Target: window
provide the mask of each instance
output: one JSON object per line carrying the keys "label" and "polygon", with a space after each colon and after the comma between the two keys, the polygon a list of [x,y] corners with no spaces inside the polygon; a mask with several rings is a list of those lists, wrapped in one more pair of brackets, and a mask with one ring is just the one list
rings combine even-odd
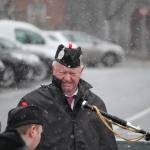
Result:
{"label": "window", "polygon": [[64,37],[68,40],[72,42],[74,42],[73,36],[69,34],[63,34]]}
{"label": "window", "polygon": [[75,34],[73,35],[74,41],[79,42],[85,43],[89,43],[93,44],[93,40],[91,39],[87,36],[80,34]]}
{"label": "window", "polygon": [[49,38],[54,41],[59,41],[55,36],[49,35]]}
{"label": "window", "polygon": [[69,41],[73,42],[77,42],[84,43],[93,44],[93,40],[87,36],[83,34],[63,34]]}
{"label": "window", "polygon": [[17,41],[18,41],[24,44],[37,44],[41,45],[45,44],[44,39],[38,34],[32,31],[24,30],[20,29],[16,29],[15,32]]}

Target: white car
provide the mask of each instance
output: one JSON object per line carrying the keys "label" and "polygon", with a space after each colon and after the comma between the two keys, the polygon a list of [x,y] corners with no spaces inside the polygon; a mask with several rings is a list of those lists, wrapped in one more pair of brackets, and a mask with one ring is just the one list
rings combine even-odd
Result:
{"label": "white car", "polygon": [[9,37],[14,40],[15,40],[23,44],[25,48],[30,49],[32,51],[40,51],[44,53],[44,51],[48,51],[48,54],[51,55],[51,58],[54,58],[56,50],[51,42],[48,37],[44,36],[41,29],[29,23],[20,21],[8,20],[0,20],[0,33]]}
{"label": "white car", "polygon": [[63,30],[65,31],[44,31],[44,34],[48,34],[47,35],[50,39],[55,41],[59,41],[59,43],[72,43],[78,45],[82,48],[82,50],[84,57],[83,57],[85,64],[86,62],[88,66],[95,66],[99,63],[103,63],[105,66],[109,66],[110,67],[117,63],[118,62],[120,62],[125,55],[124,49],[120,46],[116,44],[104,41],[101,40],[88,34],[82,32]]}
{"label": "white car", "polygon": [[41,29],[29,23],[20,21],[8,20],[0,20],[0,33],[9,37],[13,40],[17,42],[21,43],[21,47],[23,47],[23,49],[29,52],[31,52],[37,55],[46,65],[48,69],[48,75],[51,75],[51,64],[55,57],[56,49],[51,42],[51,41],[47,36],[43,35],[43,33]]}
{"label": "white car", "polygon": [[31,46],[30,47],[34,46],[42,48],[44,47],[48,48],[52,48],[53,50],[52,44],[50,42],[49,38],[48,38],[42,34],[42,30],[41,29],[37,27],[32,24],[26,22],[10,20],[0,20],[0,33],[8,36],[14,39],[27,46]]}
{"label": "white car", "polygon": [[[48,55],[51,55],[52,58],[54,58],[56,51],[59,45],[62,44],[62,43],[57,43],[53,40],[52,40],[47,36],[44,34],[43,30],[42,30],[34,25],[26,22],[10,20],[0,20],[0,33],[4,35],[8,36],[12,39],[17,41],[24,45],[24,47],[31,50],[32,51],[40,51],[44,53],[44,51],[48,51],[46,53],[48,52]],[[71,43],[66,42],[68,43],[63,43],[66,47],[67,46]],[[72,45],[75,47],[77,47],[77,45]]]}

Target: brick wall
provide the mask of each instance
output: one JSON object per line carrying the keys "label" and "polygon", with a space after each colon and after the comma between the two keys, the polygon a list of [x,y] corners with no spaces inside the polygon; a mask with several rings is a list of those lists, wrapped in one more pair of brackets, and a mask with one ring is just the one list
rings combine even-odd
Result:
{"label": "brick wall", "polygon": [[[64,8],[65,2],[65,0],[26,0],[22,1],[18,0],[11,0],[11,2],[15,7],[14,14],[15,12],[15,18],[11,18],[17,20],[30,22],[35,24],[40,27],[44,27],[48,29],[52,29],[59,28],[59,25],[61,25],[65,24],[65,13],[66,13]],[[43,16],[44,18],[45,16],[43,24],[41,21],[40,23],[37,21],[33,22],[29,21],[28,16],[28,8],[29,4],[33,4],[31,3],[36,3],[45,4],[46,8],[46,14]],[[37,14],[39,10],[37,9]],[[35,12],[36,14],[36,11]]]}

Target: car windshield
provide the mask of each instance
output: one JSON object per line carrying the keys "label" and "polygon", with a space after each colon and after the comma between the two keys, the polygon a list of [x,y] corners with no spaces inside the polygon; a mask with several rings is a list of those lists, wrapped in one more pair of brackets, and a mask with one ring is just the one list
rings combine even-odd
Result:
{"label": "car windshield", "polygon": [[63,37],[64,35],[69,41],[73,42],[77,42],[88,43],[92,44],[93,43],[93,39],[90,38],[90,37],[83,34],[68,34],[70,33],[67,34],[63,33]]}
{"label": "car windshield", "polygon": [[37,44],[41,45],[45,44],[45,42],[41,35],[35,32],[27,30],[20,29],[16,29],[15,32],[17,41],[18,41],[23,44]]}
{"label": "car windshield", "polygon": [[54,41],[59,41],[59,39],[52,35],[48,35],[49,38]]}
{"label": "car windshield", "polygon": [[92,44],[96,42],[101,42],[99,40],[94,37],[91,36],[87,34],[83,34],[82,32],[82,34],[78,33],[72,33],[74,34],[68,33],[63,33],[63,36],[66,38],[68,38],[66,39],[72,42],[76,42]]}

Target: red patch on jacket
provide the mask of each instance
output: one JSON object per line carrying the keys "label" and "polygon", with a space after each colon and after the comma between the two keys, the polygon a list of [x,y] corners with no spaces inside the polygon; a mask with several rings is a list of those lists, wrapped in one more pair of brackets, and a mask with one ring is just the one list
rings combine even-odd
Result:
{"label": "red patch on jacket", "polygon": [[25,107],[29,105],[25,102],[21,102],[23,103],[21,105]]}

